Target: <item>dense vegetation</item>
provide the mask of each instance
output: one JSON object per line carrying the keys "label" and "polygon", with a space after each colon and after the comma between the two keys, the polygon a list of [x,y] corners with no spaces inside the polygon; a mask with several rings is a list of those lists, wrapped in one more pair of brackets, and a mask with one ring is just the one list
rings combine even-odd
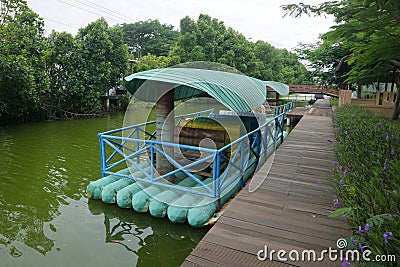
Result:
{"label": "dense vegetation", "polygon": [[39,16],[29,9],[25,1],[13,0],[1,0],[0,29],[1,40],[0,47],[0,121],[7,122],[15,122],[51,118],[67,117],[72,115],[92,113],[96,112],[101,108],[100,95],[120,82],[127,69],[128,57],[127,47],[124,43],[122,31],[119,26],[109,27],[104,19],[100,19],[79,30],[75,38],[71,34],[52,32],[49,37],[44,37],[43,22]]}
{"label": "dense vegetation", "polygon": [[[333,26],[332,30],[322,35],[322,42],[315,44],[304,44],[298,48],[299,55],[310,62],[310,67],[314,67],[314,74],[323,84],[331,84],[341,87],[361,88],[362,85],[368,85],[376,83],[377,81],[395,83],[400,89],[400,51],[399,47],[400,35],[400,1],[396,0],[343,0],[339,1],[328,1],[316,6],[312,6],[300,3],[283,6],[288,14],[296,17],[305,14],[323,15],[328,14],[334,17],[337,24]],[[398,119],[400,112],[400,94],[398,93],[392,119]],[[337,69],[340,64],[341,68]]]}
{"label": "dense vegetation", "polygon": [[336,169],[337,189],[338,198],[334,202],[335,206],[342,207],[335,211],[336,215],[344,214],[355,231],[348,244],[362,251],[367,247],[375,255],[386,255],[390,254],[397,255],[400,250],[400,156],[400,125],[383,119],[359,106],[345,106],[336,110],[333,118],[335,125],[335,149],[337,157]]}
{"label": "dense vegetation", "polygon": [[310,74],[298,60],[296,55],[284,49],[277,49],[264,41],[253,43],[231,28],[224,27],[224,23],[203,14],[195,21],[187,17],[181,20],[181,31],[175,31],[172,25],[162,24],[156,19],[109,27],[106,21],[101,18],[79,30],[76,36],[63,32],[54,32],[45,37],[43,20],[29,8],[25,0],[0,0],[1,7],[0,17],[0,122],[16,122],[66,117],[96,113],[101,110],[100,95],[105,94],[107,90],[123,82],[123,77],[130,72],[166,67],[190,61],[208,61],[226,64],[248,75],[267,80],[275,80],[288,83],[305,83],[311,80]]}

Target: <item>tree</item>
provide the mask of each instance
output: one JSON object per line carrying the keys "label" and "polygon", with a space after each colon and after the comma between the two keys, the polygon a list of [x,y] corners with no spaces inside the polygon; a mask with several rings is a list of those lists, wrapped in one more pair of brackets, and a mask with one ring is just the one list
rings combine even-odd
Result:
{"label": "tree", "polygon": [[46,40],[46,45],[47,49],[45,55],[46,71],[50,79],[50,85],[43,97],[48,117],[63,117],[72,114],[83,114],[96,112],[101,108],[100,95],[105,94],[110,88],[120,84],[127,71],[128,57],[127,47],[123,42],[123,36],[121,28],[117,26],[109,28],[104,19],[100,19],[79,30],[77,37],[75,38],[70,34],[53,32]]}
{"label": "tree", "polygon": [[245,36],[230,28],[226,28],[224,23],[212,18],[207,15],[201,14],[196,22],[189,17],[183,18],[180,23],[181,35],[176,44],[169,54],[170,64],[175,64],[196,61],[206,61],[222,63],[234,68],[247,75],[265,80],[275,80],[290,83],[303,83],[309,81],[309,75],[307,70],[297,59],[296,55],[285,50],[279,50],[269,44],[259,40],[255,44],[247,40]]}
{"label": "tree", "polygon": [[323,41],[328,43],[332,46],[337,45],[346,47],[351,51],[346,60],[350,67],[346,75],[346,81],[350,83],[365,84],[371,84],[381,77],[387,77],[391,71],[397,85],[398,91],[392,116],[392,119],[398,119],[400,112],[400,81],[398,68],[400,67],[400,50],[397,45],[400,39],[400,2],[397,0],[355,0],[351,1],[345,0],[340,1],[332,1],[326,2],[318,6],[312,6],[303,4],[282,6],[290,16],[299,16],[303,14],[311,14],[320,15],[325,13],[333,15],[337,24],[333,26],[331,31],[322,36]]}
{"label": "tree", "polygon": [[345,47],[343,44],[333,44],[326,42],[319,42],[315,44],[300,44],[296,51],[300,58],[308,63],[308,67],[312,70],[313,76],[317,83],[323,86],[331,86],[341,88],[345,88],[345,78],[334,76],[335,72],[341,61],[341,59],[350,54],[350,48]]}
{"label": "tree", "polygon": [[123,24],[122,29],[124,38],[124,42],[133,50],[130,52],[135,52],[137,57],[141,58],[141,55],[145,55],[150,54],[158,56],[167,56],[169,52],[172,48],[177,40],[179,36],[179,32],[174,30],[174,26],[166,24],[162,24],[157,20],[147,20],[145,21],[141,21],[129,24]]}
{"label": "tree", "polygon": [[64,99],[69,105],[69,111],[81,113],[89,113],[97,111],[101,107],[100,99],[100,95],[105,94],[112,87],[119,83],[127,70],[128,57],[127,46],[123,44],[122,33],[117,27],[109,28],[107,23],[102,17],[79,30],[76,39],[78,49],[74,61],[74,66],[75,70],[68,76],[68,93]]}
{"label": "tree", "polygon": [[0,47],[0,121],[25,121],[40,117],[41,106],[42,106],[40,95],[42,91],[47,85],[47,78],[43,70],[42,52],[44,48],[43,43],[43,21],[33,11],[29,9],[25,1],[21,0],[1,0],[0,19],[0,34],[1,38]]}
{"label": "tree", "polygon": [[78,49],[75,39],[71,34],[64,32],[60,33],[53,31],[46,39],[46,49],[44,57],[45,61],[45,69],[50,81],[49,87],[43,95],[42,97],[47,117],[62,117],[65,110],[70,110],[69,104],[66,100],[70,92],[69,83],[70,76],[76,71],[76,67],[74,63],[76,60]]}
{"label": "tree", "polygon": [[108,55],[108,60],[110,61],[111,65],[110,81],[109,82],[110,86],[115,86],[122,83],[124,78],[127,73],[128,65],[128,46],[124,41],[124,37],[122,29],[118,25],[113,27],[109,28],[108,33],[109,33],[109,37],[112,43],[112,47],[111,51]]}

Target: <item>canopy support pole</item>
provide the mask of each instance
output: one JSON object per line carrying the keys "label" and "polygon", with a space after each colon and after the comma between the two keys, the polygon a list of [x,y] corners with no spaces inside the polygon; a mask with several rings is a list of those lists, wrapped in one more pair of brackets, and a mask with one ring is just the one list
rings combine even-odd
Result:
{"label": "canopy support pole", "polygon": [[[173,85],[165,83],[158,83],[157,93],[156,114],[156,121],[157,141],[161,142],[174,143],[174,89],[170,89]],[[175,167],[163,156],[158,153],[156,160],[156,168],[159,175],[163,175],[172,171]],[[170,146],[165,146],[160,148],[168,155],[172,157],[174,156],[174,148]]]}

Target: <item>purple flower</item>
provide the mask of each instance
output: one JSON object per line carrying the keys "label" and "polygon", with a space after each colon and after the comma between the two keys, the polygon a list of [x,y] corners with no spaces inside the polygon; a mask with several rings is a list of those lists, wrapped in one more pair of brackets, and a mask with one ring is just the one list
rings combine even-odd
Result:
{"label": "purple flower", "polygon": [[347,172],[346,168],[343,173],[343,176],[346,177],[347,173]]}
{"label": "purple flower", "polygon": [[341,264],[341,267],[347,267],[345,266],[350,265],[350,263],[347,259],[346,257]]}
{"label": "purple flower", "polygon": [[342,165],[340,165],[339,168],[341,171],[343,169]]}
{"label": "purple flower", "polygon": [[393,149],[391,149],[391,155],[394,155],[395,154],[395,150]]}
{"label": "purple flower", "polygon": [[391,232],[386,232],[383,234],[384,242],[387,243],[388,243],[388,241],[392,239],[393,235],[393,233]]}
{"label": "purple flower", "polygon": [[367,232],[370,230],[370,227],[368,223],[367,223],[364,228],[364,231]]}
{"label": "purple flower", "polygon": [[344,182],[343,182],[342,178],[339,182],[339,185],[342,186]]}
{"label": "purple flower", "polygon": [[348,131],[346,129],[345,133],[347,137],[348,135]]}
{"label": "purple flower", "polygon": [[333,160],[332,165],[336,165],[337,163],[338,162],[334,161]]}
{"label": "purple flower", "polygon": [[361,225],[360,227],[359,225],[357,233],[358,232],[359,233],[363,232]]}
{"label": "purple flower", "polygon": [[397,190],[393,190],[393,194],[397,194],[399,192]]}
{"label": "purple flower", "polygon": [[333,202],[334,206],[336,207],[340,207],[340,203],[338,199],[334,199]]}
{"label": "purple flower", "polygon": [[364,249],[368,246],[362,246],[361,242],[360,244],[359,242],[358,246],[362,253],[363,251],[364,253]]}
{"label": "purple flower", "polygon": [[383,125],[383,122],[381,121],[379,122],[375,125],[379,126]]}
{"label": "purple flower", "polygon": [[352,237],[351,236],[350,240],[353,247],[356,242],[357,244],[357,240]]}
{"label": "purple flower", "polygon": [[387,142],[390,138],[389,135],[386,135],[386,140]]}
{"label": "purple flower", "polygon": [[322,184],[321,183],[320,179],[318,179],[317,182],[318,185]]}
{"label": "purple flower", "polygon": [[388,160],[385,160],[384,165],[384,170],[386,170],[388,168],[387,161]]}

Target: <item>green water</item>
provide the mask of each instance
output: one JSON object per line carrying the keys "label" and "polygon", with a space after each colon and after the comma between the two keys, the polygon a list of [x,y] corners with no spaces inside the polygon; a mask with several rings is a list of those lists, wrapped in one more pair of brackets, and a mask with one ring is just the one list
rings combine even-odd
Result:
{"label": "green water", "polygon": [[71,121],[50,122],[11,126],[0,126],[0,266],[108,266],[175,266],[180,264],[192,250],[204,235],[208,229],[194,229],[185,224],[173,224],[167,219],[156,219],[147,214],[139,214],[131,210],[123,210],[114,205],[107,205],[99,201],[88,200],[85,196],[85,190],[88,182],[100,178],[99,149],[96,133],[122,127],[123,113],[99,118]]}

